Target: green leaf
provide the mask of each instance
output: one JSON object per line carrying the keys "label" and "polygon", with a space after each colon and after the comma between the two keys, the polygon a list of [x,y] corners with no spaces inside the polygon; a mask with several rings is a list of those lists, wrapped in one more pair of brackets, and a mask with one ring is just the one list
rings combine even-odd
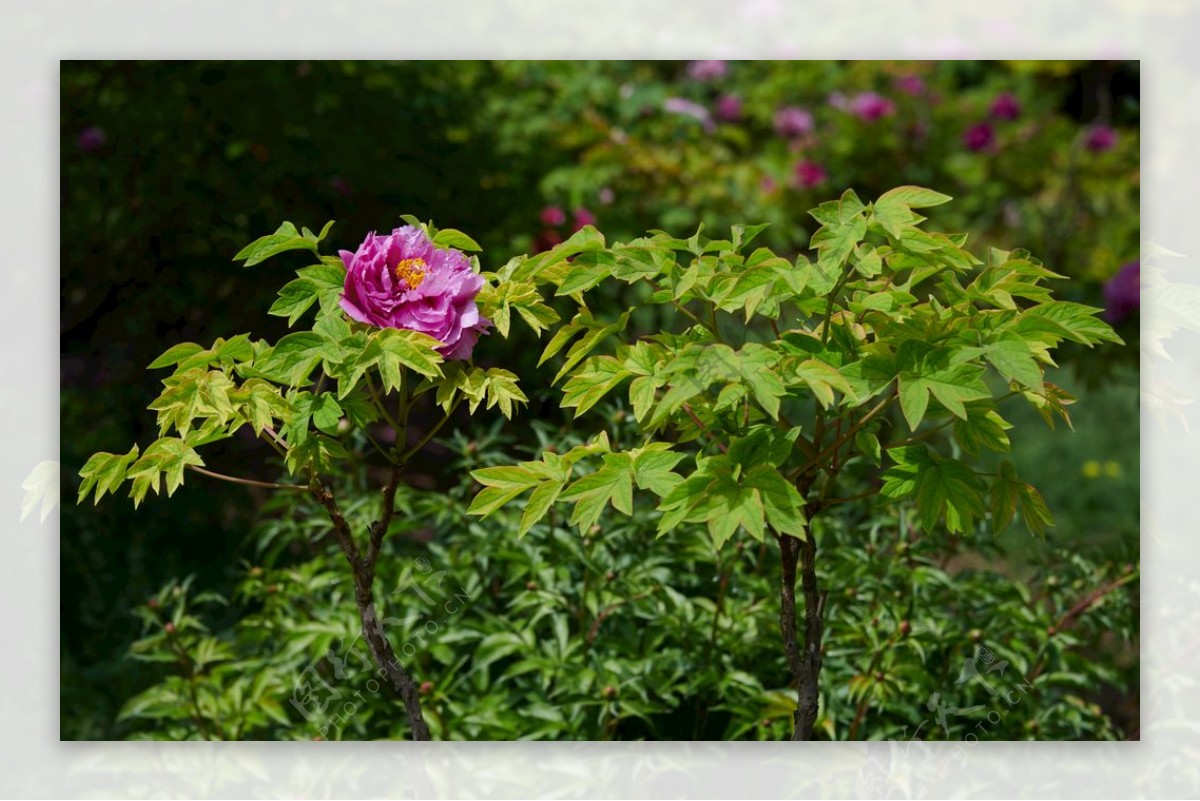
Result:
{"label": "green leaf", "polygon": [[441,229],[432,239],[433,244],[438,247],[453,248],[464,251],[474,252],[483,250],[471,237],[460,231],[453,229]]}
{"label": "green leaf", "polygon": [[550,507],[562,492],[564,483],[555,481],[546,481],[535,488],[528,501],[523,511],[517,534],[518,538],[523,536],[546,514]]}
{"label": "green leaf", "polygon": [[[385,374],[394,380],[398,375],[398,367],[403,366],[429,378],[438,378],[442,374],[439,366],[443,363],[443,357],[435,350],[442,345],[439,340],[417,331],[394,329],[381,329],[374,337],[378,342],[381,350],[380,359],[381,376]],[[399,384],[397,379],[395,386]]]}
{"label": "green leaf", "polygon": [[882,454],[880,442],[877,435],[870,431],[863,429],[858,432],[855,436],[855,442],[856,446],[861,453],[874,464],[878,466],[881,465]]}
{"label": "green leaf", "polygon": [[916,499],[919,513],[925,532],[933,532],[939,518],[944,517],[947,528],[951,533],[963,533],[973,528],[975,519],[984,515],[984,507],[981,493],[982,485],[973,471],[959,460],[938,459],[916,476]]}
{"label": "green leaf", "polygon": [[577,418],[595,405],[609,392],[632,374],[624,368],[622,362],[611,356],[598,356],[588,360],[583,366],[570,377],[564,386],[562,404],[563,408],[575,408],[574,418]]}
{"label": "green leaf", "polygon": [[148,365],[148,369],[158,369],[174,365],[206,350],[201,345],[191,342],[185,342],[174,345]]}
{"label": "green leaf", "polygon": [[1018,333],[1047,333],[1056,338],[1065,338],[1090,347],[1101,342],[1124,343],[1109,325],[1095,316],[1104,310],[1077,303],[1064,301],[1055,301],[1035,306],[1025,311],[1017,321],[1013,329]]}
{"label": "green leaf", "polygon": [[97,453],[90,457],[78,474],[83,478],[78,494],[77,503],[81,503],[93,488],[96,490],[94,502],[96,505],[106,492],[114,493],[126,477],[127,470],[139,453],[139,447],[135,444],[127,454],[119,455],[103,452]]}
{"label": "green leaf", "polygon": [[803,512],[804,500],[794,486],[773,467],[769,465],[758,465],[747,472],[743,485],[756,491],[765,511],[767,522],[777,531],[803,539],[806,535],[806,518]]}
{"label": "green leaf", "polygon": [[317,333],[311,332],[297,332],[283,336],[265,358],[261,367],[256,360],[255,367],[265,377],[293,387],[306,383],[312,371],[323,358],[336,360],[340,355],[334,343]]}
{"label": "green leaf", "polygon": [[910,185],[904,185],[885,192],[876,202],[876,207],[881,203],[899,203],[911,208],[923,208],[936,206],[949,202],[953,197],[928,189]]}
{"label": "green leaf", "polygon": [[484,383],[486,387],[488,408],[499,407],[503,415],[508,419],[512,419],[515,403],[528,403],[528,399],[517,383],[517,376],[512,372],[498,368],[491,368],[486,371]]}
{"label": "green leaf", "polygon": [[1019,507],[1023,520],[1030,532],[1043,537],[1047,527],[1054,525],[1053,518],[1042,496],[1035,488],[1021,480],[1017,475],[1014,467],[1010,461],[1006,460],[1000,464],[997,476],[991,485],[991,508],[993,528],[997,536],[1007,528]]}
{"label": "green leaf", "polygon": [[293,325],[319,298],[319,287],[308,279],[299,278],[288,283],[280,290],[278,298],[269,309],[268,314],[275,316],[287,317],[289,326]]}
{"label": "green leaf", "polygon": [[965,363],[954,364],[953,352],[938,348],[918,356],[916,365],[900,372],[898,385],[901,408],[911,430],[915,431],[924,417],[930,393],[950,412],[961,419],[966,419],[965,402],[992,397],[982,380],[983,368]]}
{"label": "green leaf", "polygon": [[1006,431],[1013,427],[994,410],[983,412],[970,408],[966,420],[956,420],[954,426],[954,436],[959,445],[968,453],[975,455],[986,449],[999,452],[1008,451],[1010,447],[1010,441]]}
{"label": "green leaf", "polygon": [[292,223],[284,222],[274,233],[260,238],[244,248],[234,257],[234,261],[245,261],[243,266],[250,267],[280,253],[292,250],[307,249],[318,254],[318,244],[325,237],[333,223],[332,221],[326,224],[319,235],[314,235],[306,229],[302,232],[298,231]]}
{"label": "green leaf", "polygon": [[149,490],[153,489],[157,495],[160,491],[160,477],[164,477],[168,496],[172,495],[177,488],[182,485],[184,470],[188,465],[203,466],[204,462],[190,445],[181,439],[174,437],[163,437],[151,444],[142,455],[128,470],[128,477],[132,482],[130,497],[134,499],[135,507],[139,506]]}
{"label": "green leaf", "polygon": [[822,406],[827,408],[834,403],[834,390],[839,391],[853,398],[853,389],[850,383],[837,368],[818,359],[807,359],[796,366],[795,376],[806,383]]}
{"label": "green leaf", "polygon": [[564,501],[575,501],[575,507],[569,522],[584,532],[597,522],[606,504],[610,504],[624,514],[632,514],[632,496],[633,474],[630,455],[617,453],[604,455],[605,466],[591,474],[582,477],[571,484],[561,496]]}
{"label": "green leaf", "polygon": [[634,481],[640,489],[648,490],[661,497],[665,497],[682,481],[682,477],[673,472],[673,468],[684,458],[684,454],[672,451],[667,443],[651,443],[645,447],[629,451],[632,460]]}
{"label": "green leaf", "polygon": [[1027,388],[1040,391],[1042,387],[1042,371],[1035,359],[1028,343],[1015,334],[1007,334],[985,347],[984,355],[988,362],[1003,376],[1010,381],[1015,381]]}

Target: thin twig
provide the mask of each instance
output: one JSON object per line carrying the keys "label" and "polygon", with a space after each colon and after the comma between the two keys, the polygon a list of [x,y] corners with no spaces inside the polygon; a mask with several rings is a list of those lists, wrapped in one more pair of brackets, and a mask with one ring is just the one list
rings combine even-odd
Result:
{"label": "thin twig", "polygon": [[254,480],[230,476],[212,471],[193,465],[188,465],[189,469],[200,474],[223,481],[249,486],[270,489],[284,489],[309,492],[309,487],[295,484],[262,482]]}

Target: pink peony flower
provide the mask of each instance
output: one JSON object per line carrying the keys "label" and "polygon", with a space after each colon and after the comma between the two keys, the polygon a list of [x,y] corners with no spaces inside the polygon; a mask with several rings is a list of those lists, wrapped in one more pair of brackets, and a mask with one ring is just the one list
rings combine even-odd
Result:
{"label": "pink peony flower", "polygon": [[566,214],[562,208],[554,205],[544,207],[540,214],[540,219],[545,225],[552,226],[559,226],[565,223],[566,219]]}
{"label": "pink peony flower", "polygon": [[472,271],[468,258],[460,251],[434,246],[422,228],[406,225],[387,235],[369,234],[355,253],[340,251],[347,273],[340,305],[351,319],[373,326],[418,331],[442,341],[438,351],[448,360],[469,358],[480,334],[487,332],[492,323],[480,315],[475,299],[484,284],[482,277]]}
{"label": "pink peony flower", "polygon": [[687,72],[690,77],[699,81],[708,81],[723,77],[727,74],[728,68],[727,62],[723,60],[698,60],[689,62],[687,68]]}
{"label": "pink peony flower", "polygon": [[1108,150],[1115,146],[1117,137],[1117,132],[1109,126],[1103,125],[1096,125],[1089,132],[1085,142],[1087,149],[1093,152],[1103,152]]}
{"label": "pink peony flower", "polygon": [[794,172],[794,179],[797,186],[806,189],[814,188],[824,183],[827,178],[827,173],[821,165],[804,159],[795,165]]}
{"label": "pink peony flower", "polygon": [[742,100],[737,95],[727,94],[722,96],[716,101],[715,108],[715,113],[717,118],[724,122],[734,122],[740,119],[742,114]]}
{"label": "pink peony flower", "polygon": [[805,109],[793,106],[787,106],[777,110],[774,119],[775,130],[781,136],[787,138],[794,138],[811,132],[814,127],[814,120],[812,114]]}
{"label": "pink peony flower", "polygon": [[895,111],[895,105],[893,101],[874,92],[862,92],[850,99],[848,106],[849,111],[864,121],[869,122],[874,122],[886,116],[892,115]]}
{"label": "pink peony flower", "polygon": [[966,147],[971,151],[978,152],[985,150],[991,147],[994,141],[994,131],[992,127],[989,123],[983,122],[972,126],[964,132],[963,140]]}
{"label": "pink peony flower", "polygon": [[994,119],[1010,120],[1014,120],[1019,117],[1021,109],[1019,102],[1014,94],[1010,92],[1003,92],[995,98],[991,107],[990,114]]}

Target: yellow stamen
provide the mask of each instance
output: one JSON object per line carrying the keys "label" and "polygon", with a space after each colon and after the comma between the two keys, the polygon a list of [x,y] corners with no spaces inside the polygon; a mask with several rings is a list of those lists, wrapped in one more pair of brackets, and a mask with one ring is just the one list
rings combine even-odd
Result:
{"label": "yellow stamen", "polygon": [[411,258],[401,260],[394,269],[397,278],[404,281],[406,285],[410,290],[418,288],[426,277],[428,270],[426,263],[423,258]]}

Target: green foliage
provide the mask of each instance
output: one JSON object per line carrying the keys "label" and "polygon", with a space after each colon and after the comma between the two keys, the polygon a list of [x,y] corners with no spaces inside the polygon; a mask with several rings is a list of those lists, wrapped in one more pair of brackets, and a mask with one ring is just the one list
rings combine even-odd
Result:
{"label": "green foliage", "polygon": [[[950,533],[970,533],[990,512],[995,528],[1004,529],[1018,507],[1029,529],[1039,534],[1053,521],[1038,492],[1018,479],[1010,463],[990,482],[969,463],[983,451],[1009,451],[1009,423],[999,412],[1000,401],[1021,395],[1046,415],[1062,411],[1066,397],[1043,377],[1055,350],[1064,340],[1086,345],[1121,341],[1093,307],[1056,299],[1042,281],[1058,277],[1026,252],[990,250],[986,264],[965,248],[966,237],[926,231],[915,211],[948,203],[948,195],[904,185],[866,204],[851,190],[810,212],[820,226],[810,239],[817,258],[783,259],[764,247],[746,252],[762,226],[733,228],[729,239],[708,239],[702,227],[686,241],[661,232],[610,245],[588,226],[554,249],[512,262],[500,273],[571,299],[579,311],[554,331],[541,356],[544,363],[566,352],[553,383],[562,383],[562,406],[581,418],[628,382],[628,401],[646,439],[640,447],[583,455],[547,455],[544,461],[482,471],[475,476],[486,487],[469,511],[486,517],[530,489],[535,492],[519,531],[522,535],[555,503],[575,503],[569,521],[586,531],[608,506],[631,515],[637,463],[646,453],[671,455],[651,499],[660,513],[660,535],[683,523],[706,523],[715,548],[741,530],[761,542],[768,532],[804,538],[807,516],[836,503],[838,478],[867,483],[893,500],[914,499],[923,528],[930,533],[943,521]],[[635,308],[606,320],[589,309],[586,296],[613,281],[634,286],[644,303],[668,306],[676,313],[664,330],[621,341]],[[950,424],[960,450],[941,453],[922,441]],[[897,406],[909,430],[899,431],[889,413]]]}
{"label": "green foliage", "polygon": [[[498,509],[494,526],[465,515],[461,498],[470,492],[469,470],[519,485],[530,481],[525,472],[490,472],[511,448],[596,448],[571,434],[537,422],[521,443],[484,426],[449,442],[449,465],[463,480],[442,493],[403,487],[397,499],[403,521],[380,560],[381,622],[418,681],[436,738],[460,740],[777,739],[787,733],[795,703],[777,647],[777,621],[762,608],[778,591],[772,553],[755,545],[714,553],[704,521],[674,528],[671,548],[650,536],[658,512],[636,503],[631,517],[605,506],[595,531],[581,535],[562,517],[544,517],[518,542],[497,532],[516,529],[526,512],[516,504]],[[969,733],[986,740],[1116,739],[1117,723],[1098,708],[1096,687],[1136,683],[1136,575],[1119,562],[1089,560],[1068,549],[1048,549],[1022,568],[985,533],[959,554],[914,527],[910,501],[886,509],[838,507],[814,522],[826,554],[819,573],[830,604],[819,732],[827,739],[911,739],[960,741]],[[133,609],[143,629],[130,654],[158,677],[123,706],[120,733],[130,739],[362,740],[405,737],[404,722],[363,647],[350,585],[337,548],[312,521],[321,511],[305,496],[283,493],[272,500],[242,548],[243,558],[227,601],[202,592],[194,581],[171,582]],[[353,520],[368,520],[374,494],[354,480],[337,487]],[[1049,633],[1081,599],[1115,582],[1124,582],[1063,629]],[[620,442],[638,436],[634,419],[626,415],[611,431]]]}

